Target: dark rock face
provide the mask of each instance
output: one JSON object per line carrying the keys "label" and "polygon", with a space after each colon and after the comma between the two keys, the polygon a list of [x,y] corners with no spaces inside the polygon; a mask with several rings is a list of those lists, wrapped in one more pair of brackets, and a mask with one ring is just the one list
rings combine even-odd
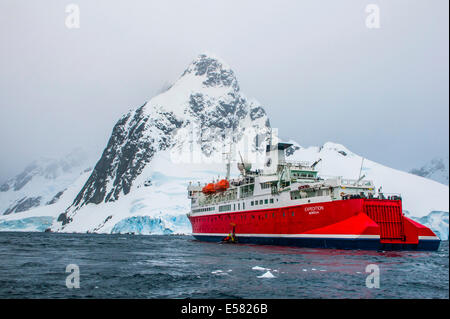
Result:
{"label": "dark rock face", "polygon": [[[166,149],[171,144],[170,135],[175,129],[180,127],[182,122],[177,120],[173,114],[169,112],[161,112],[156,122],[144,113],[145,104],[133,112],[131,112],[122,117],[115,125],[113,131],[106,148],[88,180],[75,199],[72,206],[77,206],[91,203],[98,204],[102,202],[108,202],[117,200],[121,191],[125,195],[129,193],[133,180],[139,175],[147,163],[149,163],[156,151]],[[161,139],[158,141],[151,137],[153,131],[159,131]],[[107,185],[112,180],[112,186],[107,192]]]}
{"label": "dark rock face", "polygon": [[10,188],[8,184],[9,183],[5,183],[1,185],[0,188],[0,192],[7,192]]}
{"label": "dark rock face", "polygon": [[442,159],[433,159],[429,165],[427,166],[422,166],[422,167],[418,169],[414,169],[410,170],[410,173],[420,176],[424,177],[428,177],[436,171],[443,170],[445,170],[445,164],[444,164]]}
{"label": "dark rock face", "polygon": [[[217,59],[201,54],[186,70],[182,76],[189,75],[189,82],[194,81],[196,85],[201,84],[202,88],[197,92],[193,91],[184,95],[185,86],[181,91],[184,100],[179,105],[183,110],[175,108],[173,113],[164,103],[165,99],[161,104],[145,104],[135,110],[124,115],[115,125],[107,145],[87,181],[72,203],[58,219],[64,225],[71,222],[78,209],[88,204],[99,204],[103,202],[112,202],[129,193],[134,182],[157,152],[187,143],[188,137],[177,133],[178,128],[188,131],[192,123],[199,128],[199,135],[195,142],[199,144],[203,153],[208,156],[216,150],[214,146],[225,140],[225,136],[239,136],[246,127],[242,125],[244,119],[254,121],[266,116],[264,109],[247,101],[239,92],[239,87],[234,72]],[[176,83],[163,94],[171,94],[176,97],[180,96]],[[207,91],[209,87],[220,88],[219,93],[216,97],[215,90]],[[263,121],[258,120],[259,125],[269,125],[268,120]],[[143,186],[151,186],[151,180],[146,180]],[[246,125],[254,125],[246,121]],[[213,95],[207,95],[211,91]]]}
{"label": "dark rock face", "polygon": [[221,62],[214,58],[210,57],[205,54],[201,54],[196,61],[194,61],[190,67],[184,72],[182,76],[188,73],[193,73],[197,76],[202,76],[206,75],[206,80],[203,81],[203,84],[207,86],[215,86],[213,87],[221,86],[232,87],[235,91],[239,91],[239,86],[233,71],[224,67]]}
{"label": "dark rock face", "polygon": [[72,218],[68,217],[66,212],[64,213],[63,213],[59,215],[57,220],[58,222],[62,222],[62,225],[65,225],[71,222],[72,220]]}
{"label": "dark rock face", "polygon": [[431,161],[419,168],[410,169],[409,173],[411,173],[422,177],[429,178],[438,182],[448,185],[449,181],[448,163],[448,159],[439,158],[435,158],[431,160]]}
{"label": "dark rock face", "polygon": [[17,191],[21,189],[31,180],[33,176],[33,171],[38,167],[34,164],[32,164],[27,167],[26,168],[23,172],[16,176],[15,181],[13,187],[14,191]]}
{"label": "dark rock face", "polygon": [[256,107],[252,109],[250,113],[250,116],[252,120],[255,120],[262,117],[266,115],[265,110],[261,107]]}
{"label": "dark rock face", "polygon": [[51,205],[57,202],[63,194],[65,190],[58,192],[51,200],[46,203],[46,205]]}
{"label": "dark rock face", "polygon": [[40,197],[28,197],[30,198],[25,197],[17,201],[17,203],[13,206],[4,211],[4,215],[9,215],[7,214],[22,212],[30,209],[30,208],[39,206],[41,201],[42,197],[38,196]]}

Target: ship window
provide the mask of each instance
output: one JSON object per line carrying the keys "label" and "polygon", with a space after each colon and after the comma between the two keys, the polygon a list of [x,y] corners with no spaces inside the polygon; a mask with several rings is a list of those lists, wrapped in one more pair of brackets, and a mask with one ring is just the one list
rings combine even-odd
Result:
{"label": "ship window", "polygon": [[261,189],[266,189],[271,187],[271,182],[264,182],[266,183],[261,183]]}
{"label": "ship window", "polygon": [[261,206],[263,204],[263,200],[260,200],[259,203]]}
{"label": "ship window", "polygon": [[267,216],[269,215],[265,214],[265,218],[269,217]]}
{"label": "ship window", "polygon": [[254,206],[254,201],[251,201],[251,206]]}
{"label": "ship window", "polygon": [[275,213],[273,213],[272,215],[273,219],[275,217]]}
{"label": "ship window", "polygon": [[274,203],[274,202],[273,198],[270,198],[270,203]]}
{"label": "ship window", "polygon": [[265,199],[265,202],[263,203],[268,204],[268,199]]}
{"label": "ship window", "polygon": [[285,217],[285,212],[283,212],[283,217]]}
{"label": "ship window", "polygon": [[294,212],[292,212],[291,215],[294,216]]}
{"label": "ship window", "polygon": [[240,210],[240,203],[238,203],[238,210]]}
{"label": "ship window", "polygon": [[219,206],[219,212],[230,211],[231,209],[231,204],[227,205],[225,205]]}
{"label": "ship window", "polygon": [[246,202],[242,203],[243,208],[245,211],[245,203]]}

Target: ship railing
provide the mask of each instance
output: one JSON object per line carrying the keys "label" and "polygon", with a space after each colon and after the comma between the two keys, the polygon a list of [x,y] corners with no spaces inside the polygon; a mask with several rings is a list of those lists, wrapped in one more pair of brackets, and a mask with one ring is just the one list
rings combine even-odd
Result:
{"label": "ship railing", "polygon": [[311,168],[311,163],[307,161],[289,161],[285,160],[283,161],[279,161],[278,165],[296,166],[306,168]]}
{"label": "ship railing", "polygon": [[365,199],[386,200],[402,200],[402,197],[400,193],[384,193],[372,194],[370,193],[367,195],[363,193],[359,193],[361,194],[346,194],[342,196],[343,201],[344,200],[351,199]]}
{"label": "ship railing", "polygon": [[386,193],[380,192],[376,195],[378,196],[374,196],[375,199],[379,199],[396,200],[401,200],[402,198],[402,197],[401,193]]}
{"label": "ship railing", "polygon": [[341,179],[341,185],[344,186],[373,186],[373,182],[369,180],[361,180],[359,181],[355,179]]}

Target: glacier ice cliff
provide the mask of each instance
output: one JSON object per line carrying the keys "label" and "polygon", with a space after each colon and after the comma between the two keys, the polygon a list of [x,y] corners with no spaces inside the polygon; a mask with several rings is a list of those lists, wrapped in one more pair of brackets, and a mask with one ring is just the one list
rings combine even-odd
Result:
{"label": "glacier ice cliff", "polygon": [[432,211],[427,215],[422,217],[418,217],[412,216],[409,212],[405,212],[406,216],[428,227],[433,230],[438,237],[442,240],[449,240],[449,212],[437,211]]}
{"label": "glacier ice cliff", "polygon": [[55,218],[48,216],[40,216],[38,217],[30,217],[22,219],[12,220],[0,221],[0,231],[34,231],[43,232],[51,226]]}
{"label": "glacier ice cliff", "polygon": [[153,217],[147,216],[137,216],[126,218],[115,224],[110,233],[114,234],[118,233],[122,234],[126,233],[137,234],[143,234],[147,235],[154,234],[162,235],[169,234],[184,234],[190,231],[190,224],[186,215],[170,216]]}

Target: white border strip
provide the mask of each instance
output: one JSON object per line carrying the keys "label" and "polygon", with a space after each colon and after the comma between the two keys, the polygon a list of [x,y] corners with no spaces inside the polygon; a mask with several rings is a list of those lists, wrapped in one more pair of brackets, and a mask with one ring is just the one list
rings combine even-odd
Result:
{"label": "white border strip", "polygon": [[419,240],[439,240],[441,239],[437,236],[419,236],[419,238],[418,236]]}
{"label": "white border strip", "polygon": [[[380,239],[380,235],[362,235],[340,234],[240,234],[236,234],[237,237],[260,237],[283,238],[313,238],[324,239],[328,238],[332,239],[336,238],[341,239]],[[192,233],[193,236],[226,236],[229,234],[219,233]]]}

